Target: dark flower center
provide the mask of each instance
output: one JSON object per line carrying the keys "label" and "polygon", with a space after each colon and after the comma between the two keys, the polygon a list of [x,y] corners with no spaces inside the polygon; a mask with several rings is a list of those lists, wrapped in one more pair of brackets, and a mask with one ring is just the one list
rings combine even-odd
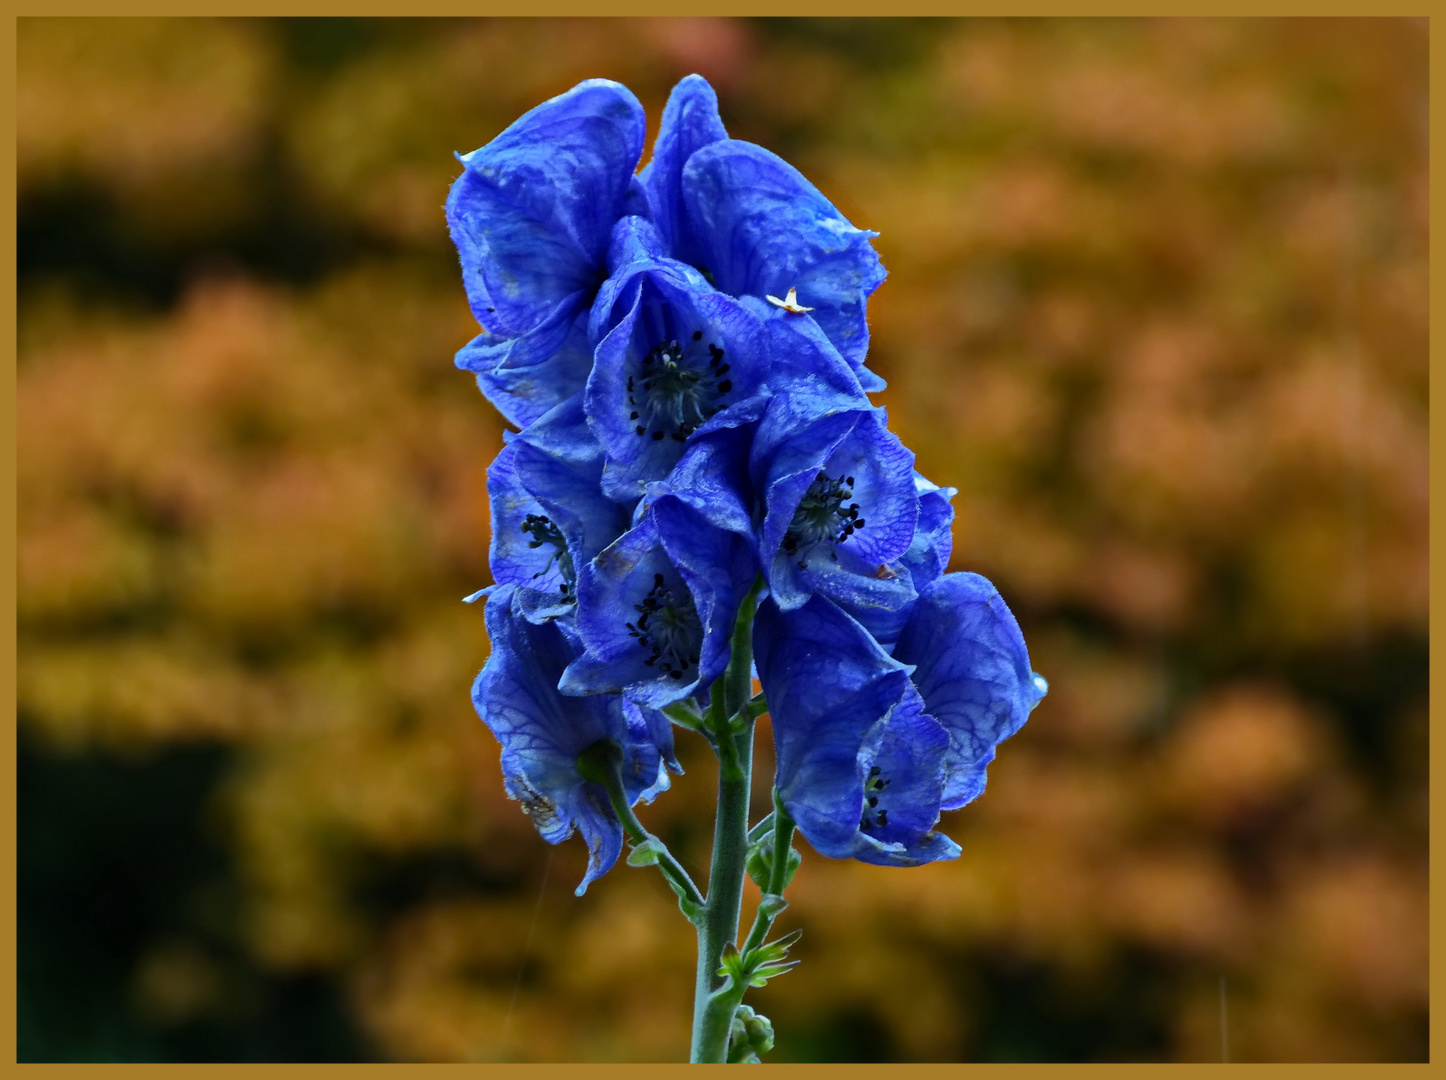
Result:
{"label": "dark flower center", "polygon": [[672,679],[681,680],[689,668],[697,666],[702,638],[702,627],[692,596],[686,589],[679,589],[677,593],[667,585],[662,574],[655,574],[653,587],[644,599],[633,608],[639,613],[636,623],[626,623],[628,631],[651,655],[643,662],[650,667],[655,665]]}
{"label": "dark flower center", "polygon": [[[853,499],[854,476],[842,475],[830,479],[825,472],[820,471],[800,502],[782,542],[783,549],[790,557],[805,552],[815,544],[827,542],[835,562],[838,556],[832,552],[833,544],[841,543],[865,526],[865,519],[859,517],[860,507]],[[807,565],[800,559],[800,566]]]}
{"label": "dark flower center", "polygon": [[555,563],[563,580],[559,585],[562,598],[569,602],[576,602],[576,575],[572,558],[562,534],[550,518],[543,515],[528,514],[521,525],[522,532],[533,537],[527,546],[534,549],[548,543],[554,549],[547,564],[532,577],[539,578],[546,574]]}
{"label": "dark flower center", "polygon": [[875,766],[870,769],[869,778],[865,784],[865,802],[860,821],[860,829],[871,830],[888,826],[888,810],[880,805],[881,793],[890,784],[890,780],[883,778],[879,767]]}
{"label": "dark flower center", "polygon": [[731,366],[724,361],[725,350],[712,342],[702,345],[703,331],[693,332],[691,342],[685,347],[675,339],[655,346],[642,360],[640,371],[627,380],[628,402],[636,436],[660,440],[668,436],[679,443],[720,409],[719,399],[732,390],[732,381],[726,377]]}

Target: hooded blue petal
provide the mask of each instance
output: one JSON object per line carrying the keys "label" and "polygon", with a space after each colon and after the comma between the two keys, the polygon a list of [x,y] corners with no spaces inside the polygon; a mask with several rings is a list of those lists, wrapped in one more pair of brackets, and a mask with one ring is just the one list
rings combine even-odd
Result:
{"label": "hooded blue petal", "polygon": [[941,723],[950,736],[944,809],[954,809],[976,798],[984,788],[986,766],[993,758],[996,744],[1018,731],[1046,691],[1044,681],[1032,672],[1025,643],[1017,622],[992,584],[975,573],[947,573],[923,590],[893,652],[896,660],[916,666],[913,679],[929,714]]}
{"label": "hooded blue petal", "polygon": [[876,233],[854,227],[802,174],[775,155],[751,143],[730,139],[712,143],[691,155],[683,172],[683,189],[689,227],[698,245],[700,262],[720,289],[735,295],[784,297],[790,288],[797,288],[799,304],[815,309],[810,314],[853,368],[862,368],[869,344],[865,302],[886,275],[869,241]]}
{"label": "hooded blue petal", "polygon": [[783,804],[812,846],[822,854],[894,865],[912,865],[957,854],[957,846],[930,831],[938,816],[943,781],[941,767],[948,736],[910,699],[909,668],[886,654],[860,625],[827,600],[817,598],[801,608],[785,613],[769,600],[762,605],[754,628],[758,673],[769,702],[777,754],[776,787]]}
{"label": "hooded blue petal", "polygon": [[632,519],[632,505],[608,499],[599,485],[603,467],[603,452],[587,425],[579,393],[549,412],[514,439],[515,469],[519,481],[557,525],[574,550],[578,566],[587,562],[626,530]]}
{"label": "hooded blue petal", "polygon": [[492,651],[473,687],[473,701],[478,713],[501,744],[505,785],[509,795],[518,800],[548,843],[558,843],[570,836],[575,825],[581,828],[590,850],[589,866],[578,893],[615,863],[622,846],[622,828],[601,787],[583,779],[576,765],[578,755],[594,743],[611,738],[623,748],[623,785],[630,802],[654,793],[667,783],[658,748],[645,737],[647,727],[630,728],[621,699],[611,696],[578,700],[561,696],[556,688],[563,671],[580,650],[562,622],[530,623],[514,608],[512,586],[494,589],[487,600],[486,620]]}
{"label": "hooded blue petal", "polygon": [[900,561],[910,573],[916,589],[921,591],[945,573],[952,551],[952,530],[954,511],[951,502],[957,492],[956,488],[938,486],[916,472],[914,476],[915,490],[918,498],[919,514],[913,541]]}
{"label": "hooded blue petal", "polygon": [[[734,427],[721,427],[714,430],[701,430],[690,439],[682,457],[666,479],[649,486],[649,496],[655,499],[665,494],[674,496],[701,515],[713,526],[751,539],[754,534],[754,509],[759,500],[749,472],[749,457],[758,424],[750,423]],[[733,407],[739,410],[761,411],[766,402],[759,398]]]}
{"label": "hooded blue petal", "polygon": [[466,168],[451,189],[446,208],[448,225],[461,257],[467,293],[475,316],[486,329],[502,337],[517,337],[536,329],[563,299],[581,290],[590,296],[603,279],[609,233],[621,213],[643,145],[645,117],[636,97],[620,83],[590,79],[529,111],[484,147],[460,158]]}
{"label": "hooded blue petal", "polygon": [[759,456],[765,456],[772,448],[808,423],[837,413],[865,411],[873,407],[858,376],[813,321],[772,308],[752,298],[744,298],[744,306],[764,320],[770,362],[766,387],[772,402],[759,436]]}
{"label": "hooded blue petal", "polygon": [[676,84],[665,107],[650,162],[638,177],[647,197],[650,214],[673,257],[697,265],[701,256],[687,222],[682,191],[683,170],[689,159],[697,150],[728,137],[719,115],[716,93],[702,76],[693,73]]}
{"label": "hooded blue petal", "polygon": [[[662,242],[653,224],[644,218],[630,215],[619,220],[612,232],[608,258],[609,276],[600,287],[590,312],[588,330],[590,341],[599,342],[637,302],[643,281],[640,271],[656,266],[666,258]],[[677,269],[680,274],[687,275],[691,269],[680,265]],[[693,278],[694,282],[702,283],[702,278]]]}
{"label": "hooded blue petal", "polygon": [[[603,451],[586,419],[582,395],[578,393],[565,400],[520,432],[511,434],[513,439],[527,444],[567,465],[575,471],[594,479],[600,477],[603,464]],[[508,439],[508,433],[504,432],[504,439]]]}
{"label": "hooded blue petal", "polygon": [[848,855],[859,860],[880,865],[909,866],[958,857],[961,849],[953,840],[932,830],[939,818],[945,782],[945,756],[950,740],[940,724],[925,713],[919,694],[910,685],[898,706],[890,713],[876,746],[870,743],[860,755],[859,766],[864,775],[863,802],[858,834]]}

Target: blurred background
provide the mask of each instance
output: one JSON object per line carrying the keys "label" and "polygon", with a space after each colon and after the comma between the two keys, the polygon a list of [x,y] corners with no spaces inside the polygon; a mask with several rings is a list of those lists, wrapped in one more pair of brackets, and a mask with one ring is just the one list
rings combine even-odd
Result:
{"label": "blurred background", "polygon": [[[673,81],[695,70],[714,81],[730,132],[783,154],[877,240],[890,277],[870,305],[881,402],[926,476],[959,488],[953,567],[990,576],[1014,609],[1052,693],[992,766],[988,792],[941,824],[965,849],[960,861],[901,872],[806,853],[780,929],[804,928],[798,969],[748,998],[777,1025],[779,1061],[1426,1060],[1427,1052],[1427,37],[1425,20],[19,20],[19,1055],[21,1060],[685,1060],[691,1007],[693,936],[656,874],[619,867],[577,900],[583,843],[548,848],[502,791],[496,745],[471,710],[469,684],[488,652],[481,612],[459,600],[488,581],[485,476],[503,425],[451,357],[475,333],[440,210],[457,162],[536,103],[591,75],[624,80],[656,119]],[[705,866],[715,771],[702,743],[679,737],[687,775],[642,816],[698,873]]]}

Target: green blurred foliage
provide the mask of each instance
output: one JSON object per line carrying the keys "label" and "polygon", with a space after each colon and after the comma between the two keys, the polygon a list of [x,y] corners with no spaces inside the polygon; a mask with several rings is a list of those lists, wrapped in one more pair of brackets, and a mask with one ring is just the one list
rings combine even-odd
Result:
{"label": "green blurred foliage", "polygon": [[[485,467],[500,446],[502,423],[449,360],[474,332],[440,211],[456,162],[527,108],[587,76],[626,81],[656,119],[671,83],[695,69],[715,82],[729,130],[785,155],[877,240],[891,277],[872,301],[873,366],[891,382],[880,399],[927,476],[959,487],[953,567],[987,574],[1016,610],[1052,695],[1001,753],[983,799],[943,822],[966,852],[958,862],[899,872],[805,855],[781,928],[804,928],[799,968],[750,999],[779,1032],[772,1060],[1220,1060],[1223,986],[1231,1060],[1424,1060],[1427,1053],[1427,172],[1424,20],[21,20],[19,26],[19,377],[20,1056],[24,1060],[683,1060],[692,988],[692,936],[656,875],[620,867],[577,901],[581,842],[548,849],[502,792],[495,745],[471,711],[467,686],[488,651],[480,613],[458,601],[487,581]],[[682,738],[686,776],[643,817],[694,868],[706,859],[714,774],[705,747]]]}

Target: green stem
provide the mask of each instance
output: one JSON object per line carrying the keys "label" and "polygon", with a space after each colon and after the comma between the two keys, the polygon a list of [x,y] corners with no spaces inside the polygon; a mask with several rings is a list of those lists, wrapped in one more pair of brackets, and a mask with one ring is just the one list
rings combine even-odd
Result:
{"label": "green stem", "polygon": [[740,917],[748,838],[748,813],[751,785],[754,721],[747,707],[752,691],[752,627],[761,577],[742,604],[735,625],[729,666],[712,691],[708,722],[716,737],[720,759],[717,813],[706,909],[697,935],[699,939],[691,1061],[695,1063],[725,1063],[729,1032],[737,1002],[721,999],[718,990],[724,984],[717,974],[725,946],[736,941]]}
{"label": "green stem", "polygon": [[[747,981],[730,980],[713,990],[700,1011],[695,1005],[694,1062],[725,1062],[733,1017],[748,987]],[[774,835],[774,859],[767,893],[760,905],[748,938],[741,952],[746,960],[747,954],[762,945],[782,905],[768,900],[781,898],[787,875],[787,857],[795,825],[783,809],[775,794]]]}
{"label": "green stem", "polygon": [[753,725],[750,721],[744,734],[724,737],[733,744],[736,767],[733,779],[728,778],[728,768],[720,766],[718,813],[715,825],[713,860],[710,870],[707,907],[699,934],[699,952],[696,979],[692,1061],[724,1063],[735,1002],[720,1016],[715,992],[724,980],[717,975],[725,946],[736,940],[741,912],[744,873],[747,847],[747,813],[750,793]]}
{"label": "green stem", "polygon": [[[775,790],[773,820],[774,835],[772,862],[769,881],[764,900],[769,896],[781,897],[786,886],[788,864],[795,824],[784,809]],[[746,957],[749,952],[763,944],[781,907],[764,902],[760,904],[752,927],[744,945],[740,952]]]}

